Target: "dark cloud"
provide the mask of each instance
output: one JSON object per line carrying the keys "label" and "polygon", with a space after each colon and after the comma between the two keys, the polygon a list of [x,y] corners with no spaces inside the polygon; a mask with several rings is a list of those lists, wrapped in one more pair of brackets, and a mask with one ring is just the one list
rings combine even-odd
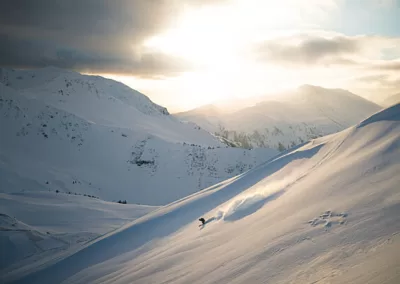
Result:
{"label": "dark cloud", "polygon": [[174,76],[193,67],[190,63],[181,58],[178,58],[157,52],[148,53],[144,53],[136,57],[132,49],[128,55],[127,52],[110,51],[102,52],[95,49],[76,49],[50,42],[46,42],[35,40],[16,39],[8,36],[0,35],[0,40],[3,44],[0,45],[0,54],[8,56],[0,56],[0,65],[5,67],[24,68],[39,68],[49,66],[56,66],[62,68],[76,70],[82,72],[133,75],[140,77],[149,77]]}
{"label": "dark cloud", "polygon": [[271,40],[264,42],[256,48],[255,52],[261,60],[266,60],[270,63],[287,64],[291,65],[312,64],[330,64],[351,65],[356,63],[345,56],[357,53],[360,49],[357,39],[340,36],[334,37],[329,39],[320,37],[302,37],[297,37]]}
{"label": "dark cloud", "polygon": [[[21,67],[21,68],[40,67],[49,65],[78,70],[89,70],[93,72],[118,73],[147,76],[172,75],[187,69],[191,66],[179,58],[172,57],[158,53],[146,53],[138,55],[135,49],[142,44],[144,39],[173,25],[179,15],[185,7],[182,0],[117,0],[111,1],[89,0],[34,0],[2,0],[0,14],[0,66]],[[192,6],[202,4],[200,0],[190,1]]]}
{"label": "dark cloud", "polygon": [[176,1],[146,0],[121,0],[111,1],[89,0],[71,0],[67,1],[59,0],[37,0],[33,1],[25,0],[3,0],[0,12],[0,25],[3,27],[26,28],[36,36],[45,36],[47,32],[60,32],[62,36],[72,37],[85,35],[85,36],[108,35],[116,34],[119,35],[127,35],[131,34],[132,37],[139,37],[158,30],[163,26],[170,23],[180,10],[179,6]]}

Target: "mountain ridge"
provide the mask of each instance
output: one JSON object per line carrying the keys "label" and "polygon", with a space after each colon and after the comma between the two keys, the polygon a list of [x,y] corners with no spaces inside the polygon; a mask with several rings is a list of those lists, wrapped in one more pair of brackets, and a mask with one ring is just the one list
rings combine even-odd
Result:
{"label": "mountain ridge", "polygon": [[305,85],[291,92],[286,92],[269,98],[250,107],[246,107],[231,113],[209,116],[207,112],[201,112],[201,108],[191,112],[176,114],[179,118],[193,122],[215,134],[240,143],[244,148],[267,147],[283,150],[317,137],[337,132],[357,123],[366,117],[381,109],[381,107],[343,89],[327,89],[309,85]]}

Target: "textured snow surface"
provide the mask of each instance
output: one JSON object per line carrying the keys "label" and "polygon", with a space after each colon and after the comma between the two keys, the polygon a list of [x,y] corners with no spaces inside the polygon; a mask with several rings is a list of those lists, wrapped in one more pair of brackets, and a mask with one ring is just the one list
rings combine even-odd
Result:
{"label": "textured snow surface", "polygon": [[[400,104],[376,114],[362,122],[339,133],[316,139],[283,154],[249,171],[160,208],[110,233],[87,244],[81,249],[59,259],[49,261],[43,267],[21,268],[18,274],[4,275],[4,281],[19,279],[18,283],[394,283],[400,283],[400,190]],[[207,221],[204,227],[198,227],[200,217],[204,217]]]}

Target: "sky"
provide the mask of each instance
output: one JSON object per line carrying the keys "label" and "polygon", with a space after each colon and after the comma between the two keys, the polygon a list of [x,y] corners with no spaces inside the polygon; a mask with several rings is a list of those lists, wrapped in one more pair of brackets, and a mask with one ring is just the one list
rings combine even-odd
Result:
{"label": "sky", "polygon": [[150,97],[155,102],[166,107],[172,112],[183,111],[216,101],[224,101],[271,94],[306,84],[310,84],[330,88],[343,88],[365,97],[378,101],[400,91],[400,0],[179,0],[117,0],[113,1],[85,0],[60,1],[56,0],[2,0],[0,12],[0,67],[20,68],[24,69],[52,66],[73,70],[83,73],[100,75],[120,81]]}

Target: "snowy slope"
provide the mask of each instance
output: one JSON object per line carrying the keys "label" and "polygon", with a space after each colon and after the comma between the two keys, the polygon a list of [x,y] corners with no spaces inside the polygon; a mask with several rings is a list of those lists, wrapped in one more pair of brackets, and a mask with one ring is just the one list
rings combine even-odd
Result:
{"label": "snowy slope", "polygon": [[184,123],[169,115],[165,109],[154,104],[145,96],[132,90],[120,83],[99,77],[84,76],[76,73],[54,68],[47,68],[33,71],[14,71],[2,69],[1,74],[4,83],[0,83],[0,132],[2,137],[0,141],[0,192],[18,192],[22,190],[45,190],[90,194],[110,201],[122,199],[132,203],[156,205],[165,204],[248,170],[275,155],[276,151],[269,149],[253,151],[228,148],[215,137],[191,123]]}
{"label": "snowy slope", "polygon": [[[211,145],[218,145],[216,139],[209,135],[205,131],[199,130],[191,124],[183,124],[171,116],[166,109],[155,104],[147,97],[121,83],[97,76],[87,76],[57,68],[50,67],[36,70],[16,70],[0,69],[0,81],[7,87],[16,90],[28,99],[34,99],[54,108],[78,117],[95,124],[133,129],[151,134],[172,142],[184,142]],[[2,92],[6,92],[3,87]]]}
{"label": "snowy slope", "polygon": [[379,110],[379,106],[347,91],[339,89],[325,89],[320,87],[305,85],[294,91],[285,93],[268,98],[251,107],[246,107],[232,113],[226,113],[214,111],[210,113],[209,108],[201,108],[176,115],[182,119],[193,122],[213,133],[217,133],[232,140],[241,142],[244,146],[257,147],[271,147],[276,149],[283,150],[317,137],[338,132],[359,122]]}
{"label": "snowy slope", "polygon": [[[71,254],[58,262],[51,262],[36,271],[20,269],[17,273],[5,275],[5,280],[17,279],[27,272],[17,283],[291,283],[399,283],[400,243],[400,176],[400,103],[375,115],[355,126],[336,134],[316,139],[263,164],[252,170],[163,207],[89,244],[81,250]],[[200,217],[206,217],[206,225],[202,228],[198,227]]]}
{"label": "snowy slope", "polygon": [[51,258],[64,251],[76,247],[113,230],[158,208],[149,206],[112,203],[99,200],[92,197],[50,192],[23,192],[11,194],[0,193],[0,246],[2,250],[2,255],[0,259],[0,273],[6,273],[14,268],[44,259]]}

